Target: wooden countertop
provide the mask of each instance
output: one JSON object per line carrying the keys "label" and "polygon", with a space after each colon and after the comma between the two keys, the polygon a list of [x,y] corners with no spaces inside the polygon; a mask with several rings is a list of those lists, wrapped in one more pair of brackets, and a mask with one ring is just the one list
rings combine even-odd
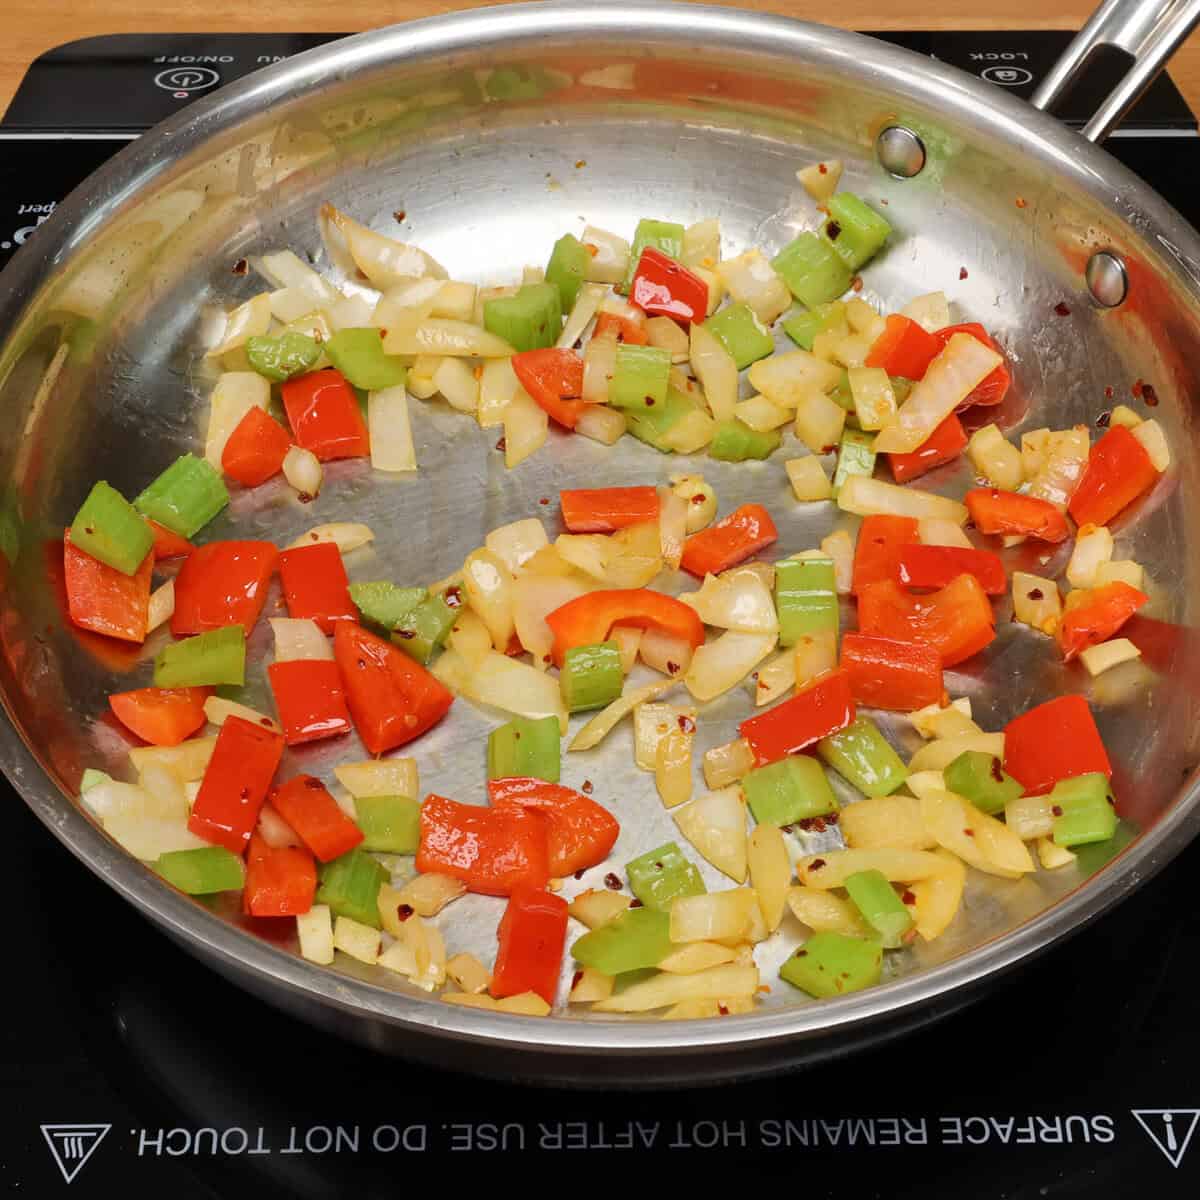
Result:
{"label": "wooden countertop", "polygon": [[[6,108],[28,64],[45,50],[74,39],[111,33],[276,31],[285,32],[352,32],[423,16],[482,6],[474,0],[444,4],[433,0],[312,0],[191,0],[107,0],[94,6],[82,0],[6,0],[5,36],[0,42],[0,109]],[[836,7],[836,24],[853,29],[901,30],[918,28],[1007,29],[1078,28],[1094,8],[1093,0],[1060,0],[1054,7],[1037,0],[958,0],[953,17],[930,17],[928,0],[842,0]],[[1175,58],[1170,71],[1193,110],[1200,110],[1200,33],[1193,35]],[[812,20],[828,19],[829,5],[810,0],[741,0],[739,5]]]}

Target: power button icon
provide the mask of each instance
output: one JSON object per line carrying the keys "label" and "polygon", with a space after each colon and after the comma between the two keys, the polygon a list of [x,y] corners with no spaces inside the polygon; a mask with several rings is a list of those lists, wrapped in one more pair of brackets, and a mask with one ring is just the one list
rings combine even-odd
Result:
{"label": "power button icon", "polygon": [[208,89],[220,83],[220,76],[217,71],[202,66],[182,66],[160,72],[154,79],[155,85],[165,90],[172,92],[176,99],[187,99],[191,94]]}
{"label": "power button icon", "polygon": [[993,66],[985,69],[981,72],[981,77],[992,83],[1010,87],[1023,85],[1032,81],[1033,77],[1032,73],[1025,68],[1008,66]]}

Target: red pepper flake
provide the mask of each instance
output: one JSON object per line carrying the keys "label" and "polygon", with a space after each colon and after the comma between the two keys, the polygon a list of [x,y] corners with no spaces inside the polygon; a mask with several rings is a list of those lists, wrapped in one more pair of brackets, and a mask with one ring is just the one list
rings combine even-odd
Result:
{"label": "red pepper flake", "polygon": [[705,494],[698,492],[691,497],[691,503],[698,505],[704,504],[706,499]]}
{"label": "red pepper flake", "polygon": [[808,869],[814,871],[822,869],[826,864],[826,860],[819,858],[813,860]]}
{"label": "red pepper flake", "polygon": [[550,503],[550,499],[546,497],[540,497],[538,503],[542,506],[548,506]]}
{"label": "red pepper flake", "polygon": [[827,826],[825,817],[821,816],[801,818],[798,822],[799,826],[806,832],[824,832]]}
{"label": "red pepper flake", "polygon": [[576,169],[583,169],[587,164],[586,160],[582,159],[576,161],[574,165]]}
{"label": "red pepper flake", "polygon": [[630,903],[630,907],[631,909],[643,907],[643,903],[639,898],[634,898]]}
{"label": "red pepper flake", "polygon": [[826,235],[830,241],[835,241],[840,236],[841,230],[841,225],[836,221],[832,220],[827,223],[826,230]]}
{"label": "red pepper flake", "polygon": [[573,876],[577,881],[582,879],[582,878],[585,873],[585,869],[582,868],[573,873]]}
{"label": "red pepper flake", "polygon": [[263,726],[269,728],[273,727],[273,721],[269,718],[264,716],[259,719],[259,723]]}
{"label": "red pepper flake", "polygon": [[1035,601],[1042,599],[1044,594],[1040,588],[1034,588],[1028,592],[1028,598]]}
{"label": "red pepper flake", "polygon": [[1054,805],[1051,809],[1052,815],[1057,818],[1063,816],[1063,809],[1059,805]]}
{"label": "red pepper flake", "polygon": [[549,664],[552,660],[552,656],[548,654],[543,656],[543,662]]}
{"label": "red pepper flake", "polygon": [[406,219],[407,214],[405,209],[401,209],[394,211],[393,216],[397,223],[403,223]]}
{"label": "red pepper flake", "polygon": [[729,1015],[729,1009],[724,1003],[718,1002],[718,1011],[720,1015],[725,1016]]}
{"label": "red pepper flake", "polygon": [[1105,387],[1104,394],[1107,399],[1112,399],[1114,395],[1114,390],[1111,385]]}
{"label": "red pepper flake", "polygon": [[[414,638],[416,635],[414,630],[400,629],[395,629],[393,632],[393,636],[398,636],[403,639],[408,640]],[[360,666],[365,665],[361,659],[360,661]]]}
{"label": "red pepper flake", "polygon": [[1146,405],[1150,407],[1155,407],[1159,404],[1156,392],[1153,386],[1147,383],[1143,385],[1143,391],[1142,398]]}
{"label": "red pepper flake", "polygon": [[651,396],[646,396],[644,402],[647,407],[653,407],[656,402],[655,398]]}
{"label": "red pepper flake", "polygon": [[297,498],[301,503],[306,504],[310,503],[313,499],[312,495],[306,492],[298,492]]}
{"label": "red pepper flake", "polygon": [[414,909],[410,904],[400,904],[397,908],[397,917],[400,922],[406,922],[414,913]]}
{"label": "red pepper flake", "polygon": [[823,446],[820,452],[822,455],[827,454],[834,453],[838,448],[836,444],[832,444]]}
{"label": "red pepper flake", "polygon": [[571,987],[573,991],[580,983],[583,977],[583,972],[580,970],[578,970],[573,973]]}
{"label": "red pepper flake", "polygon": [[1143,382],[1139,377],[1131,386],[1131,394],[1136,398],[1141,398],[1144,386]]}
{"label": "red pepper flake", "polygon": [[452,586],[445,591],[444,600],[447,606],[451,608],[457,608],[461,606],[463,602],[460,588],[456,586]]}
{"label": "red pepper flake", "polygon": [[587,795],[592,795],[594,788],[592,782],[589,780],[584,780],[581,786],[581,791]]}
{"label": "red pepper flake", "polygon": [[599,251],[597,246],[591,243],[585,243],[585,248],[593,258],[597,256]]}
{"label": "red pepper flake", "polygon": [[604,878],[604,883],[607,888],[611,890],[618,891],[622,889],[622,881],[615,873],[609,872]]}
{"label": "red pepper flake", "polygon": [[681,731],[686,734],[691,734],[695,732],[696,727],[696,723],[689,715],[683,714],[678,717],[678,725]]}
{"label": "red pepper flake", "polygon": [[916,895],[910,890],[906,889],[901,896],[902,902],[907,905],[914,905],[916,902]]}
{"label": "red pepper flake", "polygon": [[319,779],[311,776],[305,779],[304,786],[313,790],[322,789],[323,785]]}
{"label": "red pepper flake", "polygon": [[669,661],[668,661],[666,665],[669,674],[673,676],[677,674],[681,668],[680,668],[679,664]]}
{"label": "red pepper flake", "polygon": [[1054,310],[1055,314],[1061,317],[1066,317],[1070,315],[1071,311],[1067,304],[1064,302],[1060,302],[1054,306]]}
{"label": "red pepper flake", "polygon": [[506,452],[506,438],[500,437],[495,445],[495,449],[500,452]]}
{"label": "red pepper flake", "polygon": [[243,802],[248,800],[250,795],[248,787],[243,787],[239,794],[240,798]]}
{"label": "red pepper flake", "polygon": [[855,276],[852,281],[851,286],[851,290],[857,293],[861,291],[864,285],[861,276]]}
{"label": "red pepper flake", "polygon": [[1101,428],[1105,428],[1109,427],[1111,420],[1111,413],[1106,410],[1100,413],[1096,420],[1096,425]]}
{"label": "red pepper flake", "polygon": [[996,782],[1003,783],[1004,775],[999,759],[993,756],[991,762],[991,773]]}
{"label": "red pepper flake", "polygon": [[241,258],[234,263],[232,270],[233,275],[242,276],[248,274],[249,266],[247,259]]}
{"label": "red pepper flake", "polygon": [[964,828],[963,831],[964,835],[973,839],[976,837],[975,833],[972,829]]}
{"label": "red pepper flake", "polygon": [[960,281],[967,279],[969,274],[967,268],[964,266],[960,268],[958,277]]}
{"label": "red pepper flake", "polygon": [[1028,206],[1026,200],[1022,197],[1017,197],[1015,201],[1016,207],[1020,209],[1023,209]]}
{"label": "red pepper flake", "polygon": [[801,958],[807,956],[807,952],[804,948],[800,948],[796,950],[794,957]]}
{"label": "red pepper flake", "polygon": [[826,164],[823,161],[818,164],[818,170],[819,174],[824,175],[828,173],[828,169]]}
{"label": "red pepper flake", "polygon": [[890,203],[888,199],[884,198],[880,198],[879,203],[884,206],[889,206]]}

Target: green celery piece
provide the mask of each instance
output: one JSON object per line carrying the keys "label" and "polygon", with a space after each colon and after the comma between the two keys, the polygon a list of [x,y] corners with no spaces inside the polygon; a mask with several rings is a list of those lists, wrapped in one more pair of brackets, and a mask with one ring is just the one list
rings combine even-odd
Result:
{"label": "green celery piece", "polygon": [[92,488],[71,524],[71,543],[83,552],[126,575],[134,575],[153,547],[153,534],[148,524],[134,507],[119,492],[104,481],[99,481]]}
{"label": "green celery piece", "polygon": [[1118,819],[1108,778],[1100,771],[1058,781],[1050,793],[1051,809],[1054,814],[1053,839],[1057,845],[1068,847],[1106,841],[1112,838],[1117,830]]}
{"label": "green celery piece", "polygon": [[797,310],[787,315],[781,323],[786,334],[797,346],[811,352],[816,336],[832,329],[846,326],[845,305],[842,301],[833,301],[828,303],[820,304],[808,311]]}
{"label": "green celery piece", "polygon": [[779,626],[779,642],[784,648],[793,645],[802,637],[820,633],[837,633],[839,625],[839,611],[834,563],[831,559],[786,559],[775,563],[775,597]]}
{"label": "green celery piece", "polygon": [[488,779],[533,777],[557,784],[560,778],[561,758],[561,736],[558,718],[554,715],[541,718],[514,717],[507,723],[493,730],[488,739]]}
{"label": "green celery piece", "polygon": [[186,453],[157,477],[134,501],[134,505],[141,513],[183,537],[190,538],[217,515],[229,502],[229,496],[220,474],[205,460]]}
{"label": "green celery piece", "polygon": [[275,382],[282,382],[313,369],[322,355],[322,348],[311,336],[294,331],[285,331],[277,337],[259,336],[251,337],[246,344],[247,358],[254,371]]}
{"label": "green celery piece", "polygon": [[575,647],[567,651],[560,677],[561,691],[568,711],[573,713],[604,707],[620,696],[623,684],[623,674],[619,647],[615,641]]}
{"label": "green celery piece", "polygon": [[388,874],[381,864],[362,848],[361,844],[345,854],[321,866],[319,870],[319,884],[316,894],[316,903],[328,904],[335,915],[344,916],[375,928],[381,928],[381,919],[378,908],[378,896],[381,886],[388,881]]}
{"label": "green celery piece", "polygon": [[361,845],[364,850],[397,854],[412,854],[416,852],[419,838],[420,804],[417,800],[403,796],[364,796],[355,798],[356,823],[365,836]]}
{"label": "green celery piece", "polygon": [[869,926],[878,934],[884,949],[897,949],[913,925],[912,915],[897,895],[892,885],[881,871],[873,869],[854,873],[847,877],[844,885],[849,897]]}
{"label": "green celery piece", "polygon": [[713,333],[733,358],[739,371],[772,353],[774,349],[774,339],[752,309],[744,301],[727,306],[704,322],[705,327]]}
{"label": "green celery piece", "polygon": [[611,976],[655,967],[675,949],[669,938],[670,917],[667,912],[648,907],[628,909],[616,918],[577,939],[571,947],[571,954],[582,965]]}
{"label": "green celery piece", "polygon": [[80,795],[86,794],[92,788],[103,783],[113,782],[112,777],[105,772],[92,768],[86,768],[82,775],[80,785]]}
{"label": "green celery piece", "polygon": [[364,620],[391,631],[428,596],[426,589],[420,587],[402,588],[388,581],[353,582],[349,586],[350,596]]}
{"label": "green celery piece", "polygon": [[230,625],[166,645],[155,658],[153,681],[156,687],[218,686],[224,684],[242,686],[245,681],[245,637],[242,625]]}
{"label": "green celery piece", "polygon": [[626,863],[626,871],[631,891],[648,908],[664,911],[669,910],[672,901],[678,897],[704,894],[707,890],[695,865],[685,858],[676,842],[669,842]]}
{"label": "green celery piece", "polygon": [[836,799],[821,764],[809,755],[797,754],[749,771],[741,781],[742,790],[757,823],[781,826],[791,825],[803,820],[836,812],[838,808]]}
{"label": "green celery piece", "polygon": [[853,193],[837,192],[828,200],[829,217],[822,232],[835,252],[851,272],[857,271],[879,252],[891,232],[891,225]]}
{"label": "green celery piece", "polygon": [[859,938],[831,932],[814,933],[780,968],[780,978],[816,998],[829,998],[864,989],[879,983],[882,966],[882,945],[877,939]]}
{"label": "green celery piece", "polygon": [[796,298],[810,308],[835,300],[843,294],[850,285],[852,273],[834,250],[828,240],[814,233],[808,232],[800,235],[780,251],[772,261],[772,265]]}
{"label": "green celery piece", "polygon": [[873,722],[865,716],[859,715],[848,727],[819,741],[817,745],[817,752],[823,760],[866,796],[874,797],[892,794],[904,782],[908,774],[907,768]]}
{"label": "green celery piece", "polygon": [[406,369],[402,360],[384,353],[381,332],[377,327],[343,328],[322,345],[332,364],[355,388],[369,392],[404,385],[406,378]]}
{"label": "green celery piece", "polygon": [[643,251],[648,246],[654,247],[671,259],[678,260],[682,254],[684,227],[680,224],[652,219],[640,219],[636,228],[625,278],[615,290],[621,294],[628,294]]}
{"label": "green celery piece", "polygon": [[242,858],[223,847],[213,846],[163,853],[154,865],[157,872],[179,890],[192,895],[205,895],[241,889],[244,885],[245,873]]}
{"label": "green celery piece", "polygon": [[781,445],[781,434],[779,430],[755,431],[737,418],[731,418],[716,424],[708,450],[710,457],[719,461],[738,462],[750,460],[765,460]]}
{"label": "green celery piece", "polygon": [[663,453],[673,453],[672,449],[662,439],[682,419],[697,408],[696,402],[684,393],[674,388],[669,388],[665,403],[626,412],[629,432],[635,437]]}
{"label": "green celery piece", "polygon": [[873,474],[876,461],[876,454],[874,449],[875,433],[846,428],[843,432],[839,448],[837,465],[832,484],[835,496],[847,477],[854,475],[869,477]]}
{"label": "green celery piece", "polygon": [[564,313],[569,312],[575,303],[591,259],[590,253],[580,240],[569,234],[565,234],[555,244],[545,272],[545,281],[554,285],[559,290],[561,308]]}
{"label": "green celery piece", "polygon": [[671,358],[667,350],[657,347],[618,343],[616,351],[615,365],[609,388],[609,403],[616,408],[640,411],[662,405],[667,399]]}
{"label": "green celery piece", "polygon": [[404,615],[393,629],[392,641],[409,656],[423,665],[428,664],[435,649],[443,646],[456,618],[457,610],[446,603],[444,595],[439,594],[428,597]]}
{"label": "green celery piece", "polygon": [[516,295],[488,300],[484,303],[484,326],[490,332],[502,338],[518,352],[554,346],[562,327],[562,311],[559,290],[553,283],[543,283],[523,285]]}
{"label": "green celery piece", "polygon": [[1025,793],[1022,785],[1002,770],[1000,758],[980,751],[964,751],[944,769],[944,781],[948,790],[963,797],[985,814],[999,813],[1009,801],[1017,799]]}

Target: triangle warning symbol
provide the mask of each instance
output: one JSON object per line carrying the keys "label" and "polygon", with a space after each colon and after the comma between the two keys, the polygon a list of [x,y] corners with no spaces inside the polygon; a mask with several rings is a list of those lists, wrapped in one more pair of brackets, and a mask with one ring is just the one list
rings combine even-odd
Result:
{"label": "triangle warning symbol", "polygon": [[1200,1121],[1200,1109],[1151,1109],[1131,1110],[1132,1115],[1173,1167],[1178,1168]]}
{"label": "triangle warning symbol", "polygon": [[111,1124],[44,1124],[40,1127],[53,1158],[65,1182],[70,1184],[88,1161],[111,1128]]}

